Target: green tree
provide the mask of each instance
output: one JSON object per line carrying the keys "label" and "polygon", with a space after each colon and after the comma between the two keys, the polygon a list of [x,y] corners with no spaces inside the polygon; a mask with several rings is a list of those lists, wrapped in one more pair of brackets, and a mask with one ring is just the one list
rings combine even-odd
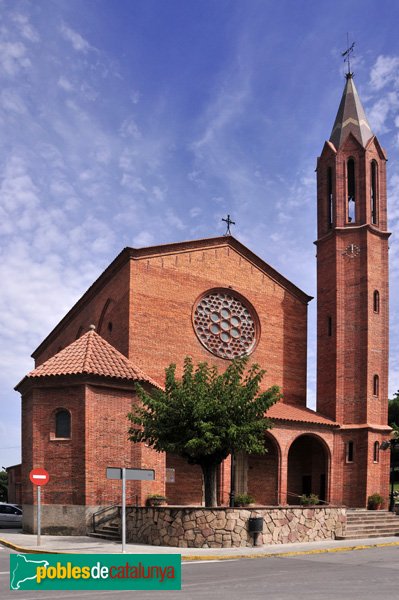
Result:
{"label": "green tree", "polygon": [[244,451],[248,453],[265,453],[264,431],[272,426],[272,422],[264,416],[267,409],[281,397],[279,388],[274,386],[259,394],[260,384],[265,373],[256,363],[248,368],[248,357],[238,358],[231,363],[224,373],[219,374],[217,368],[209,366],[205,361],[194,368],[191,358],[185,357],[182,380],[176,379],[176,364],[171,364],[166,370],[165,392],[156,388],[150,395],[138,384],[137,389],[141,403],[133,408],[128,417],[132,424],[128,434],[132,442],[145,442],[157,451],[175,453],[186,459],[190,464],[198,464],[202,470],[204,481],[206,506],[216,506],[216,492],[217,470],[222,461],[233,452]]}
{"label": "green tree", "polygon": [[5,502],[7,501],[8,485],[8,477],[7,472],[3,470],[4,471],[0,471],[0,501]]}
{"label": "green tree", "polygon": [[398,391],[394,394],[393,398],[388,400],[388,424],[392,426],[394,424],[399,427],[399,391]]}

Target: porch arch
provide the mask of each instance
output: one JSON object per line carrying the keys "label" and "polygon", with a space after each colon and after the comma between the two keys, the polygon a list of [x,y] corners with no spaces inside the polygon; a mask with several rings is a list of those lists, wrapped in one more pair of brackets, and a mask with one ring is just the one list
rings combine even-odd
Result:
{"label": "porch arch", "polygon": [[298,504],[300,496],[304,494],[308,495],[312,494],[316,494],[320,500],[329,501],[328,493],[329,485],[328,477],[331,460],[330,451],[324,440],[316,434],[300,434],[292,443],[289,449],[288,455],[287,500],[288,504]]}
{"label": "porch arch", "polygon": [[247,490],[250,495],[254,497],[257,504],[264,505],[278,505],[280,482],[281,449],[275,437],[266,432],[265,437],[265,447],[268,451],[264,454],[257,454],[247,455]]}

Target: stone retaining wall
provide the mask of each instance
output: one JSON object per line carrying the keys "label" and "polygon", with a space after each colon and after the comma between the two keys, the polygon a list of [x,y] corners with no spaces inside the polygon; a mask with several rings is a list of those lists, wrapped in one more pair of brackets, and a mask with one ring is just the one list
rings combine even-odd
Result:
{"label": "stone retaining wall", "polygon": [[263,533],[258,536],[257,545],[315,541],[335,538],[344,534],[346,525],[346,509],[342,507],[305,507],[235,508],[168,507],[146,508],[127,508],[127,541],[133,543],[141,543],[153,545],[205,548],[230,547],[246,547],[254,545],[253,536],[248,533],[248,521],[250,517],[263,517]]}

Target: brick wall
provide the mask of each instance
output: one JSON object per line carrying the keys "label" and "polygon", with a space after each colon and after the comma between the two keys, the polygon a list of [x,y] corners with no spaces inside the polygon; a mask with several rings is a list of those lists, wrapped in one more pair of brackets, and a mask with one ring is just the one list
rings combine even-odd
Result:
{"label": "brick wall", "polygon": [[256,349],[251,355],[252,360],[268,370],[262,386],[280,385],[284,394],[284,401],[304,405],[306,401],[307,308],[305,304],[226,244],[226,247],[183,252],[165,256],[161,255],[132,262],[132,278],[130,342],[129,358],[157,381],[164,381],[164,368],[172,362],[178,363],[178,375],[180,375],[184,356],[189,355],[193,357],[194,362],[207,361],[217,365],[222,371],[230,362],[215,356],[206,350],[195,335],[192,322],[193,307],[199,297],[209,289],[222,288],[234,290],[246,298],[256,309],[261,325],[261,331]]}
{"label": "brick wall", "polygon": [[[29,482],[29,473],[31,469],[39,467],[45,468],[50,473],[50,482],[42,488],[42,504],[85,504],[85,460],[84,456],[85,440],[85,413],[84,386],[61,386],[34,388],[31,393],[23,397],[22,408],[22,420],[24,434],[22,438],[22,449],[23,463],[22,474],[24,485],[23,503],[28,504],[36,502],[36,487]],[[72,437],[67,440],[55,439],[55,416],[56,410],[61,408],[70,411],[72,419]],[[33,487],[35,495],[33,500]]]}

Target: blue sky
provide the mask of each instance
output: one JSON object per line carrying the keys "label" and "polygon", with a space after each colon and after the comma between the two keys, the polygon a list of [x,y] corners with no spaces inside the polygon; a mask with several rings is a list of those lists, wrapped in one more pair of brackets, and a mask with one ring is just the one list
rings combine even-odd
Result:
{"label": "blue sky", "polygon": [[[373,130],[388,153],[391,248],[391,341],[390,394],[399,388],[398,230],[399,204],[399,4],[395,1],[339,0],[335,2],[290,0],[68,0],[0,1],[0,233],[1,237],[0,350],[0,467],[20,461],[20,399],[13,387],[32,366],[31,352],[123,247],[135,247],[223,234],[221,218],[229,212],[237,223],[233,232],[237,238],[309,294],[315,296],[316,181],[314,172],[317,158],[332,127],[344,85],[344,65],[340,56],[346,45],[346,31],[356,43],[354,65],[356,84]],[[314,407],[315,369],[315,300],[309,309],[309,404]]]}

